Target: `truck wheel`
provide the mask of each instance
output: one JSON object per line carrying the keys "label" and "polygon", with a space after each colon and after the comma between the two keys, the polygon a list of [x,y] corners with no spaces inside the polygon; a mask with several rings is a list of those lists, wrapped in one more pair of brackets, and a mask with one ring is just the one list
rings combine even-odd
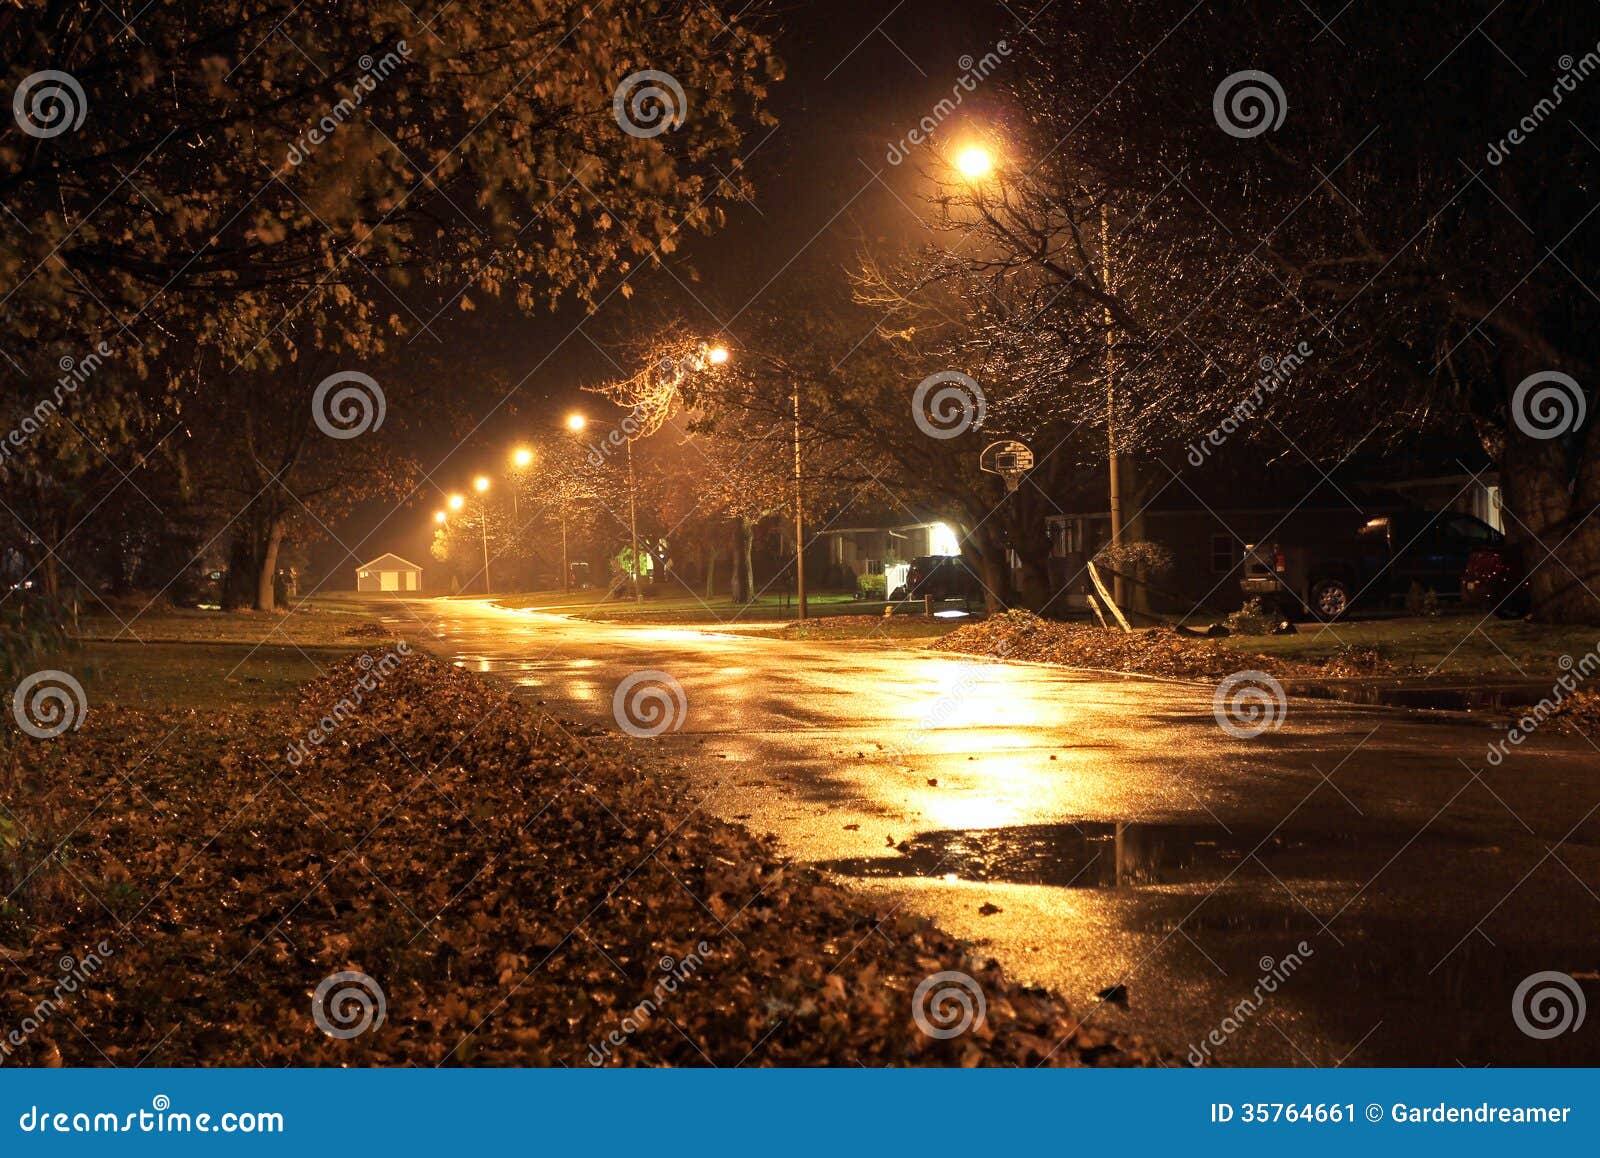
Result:
{"label": "truck wheel", "polygon": [[1314,584],[1311,591],[1310,609],[1318,618],[1327,621],[1338,619],[1347,611],[1351,600],[1351,593],[1348,585],[1343,579],[1325,579]]}

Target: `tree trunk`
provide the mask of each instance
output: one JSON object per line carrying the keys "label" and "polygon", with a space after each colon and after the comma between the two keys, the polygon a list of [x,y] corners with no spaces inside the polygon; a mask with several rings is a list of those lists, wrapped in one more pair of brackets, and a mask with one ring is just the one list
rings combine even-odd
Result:
{"label": "tree trunk", "polygon": [[[1519,548],[1528,570],[1533,619],[1549,623],[1600,623],[1600,531],[1600,519],[1594,518],[1600,467],[1593,459],[1600,456],[1600,422],[1579,433],[1579,443],[1569,451],[1562,439],[1539,440],[1528,436],[1513,424],[1508,428],[1500,462],[1508,538]],[[1575,469],[1572,454],[1583,456]]]}
{"label": "tree trunk", "polygon": [[747,519],[740,519],[740,546],[743,563],[745,594],[742,602],[749,603],[754,601],[756,595],[753,566],[753,548],[755,529],[754,521]]}
{"label": "tree trunk", "polygon": [[979,547],[980,575],[983,583],[986,613],[993,615],[1005,611],[1011,604],[1013,595],[1007,551],[1003,540],[985,534]]}
{"label": "tree trunk", "polygon": [[704,589],[704,597],[708,600],[713,599],[715,591],[716,569],[719,552],[714,546],[708,549],[707,556]]}
{"label": "tree trunk", "polygon": [[253,606],[257,611],[276,611],[276,575],[278,554],[284,531],[282,518],[274,517],[269,524],[261,550],[257,572],[257,582]]}

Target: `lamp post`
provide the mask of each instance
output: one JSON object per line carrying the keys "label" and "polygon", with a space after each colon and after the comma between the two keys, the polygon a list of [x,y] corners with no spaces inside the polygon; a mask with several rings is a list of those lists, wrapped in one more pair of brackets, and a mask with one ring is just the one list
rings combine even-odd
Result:
{"label": "lamp post", "polygon": [[486,596],[492,593],[489,565],[489,557],[487,541],[487,524],[488,512],[487,501],[484,497],[490,485],[490,480],[485,476],[480,475],[474,481],[474,488],[480,496],[479,503],[480,527],[482,543],[483,572]]}
{"label": "lamp post", "polygon": [[[570,565],[568,557],[567,516],[566,503],[564,499],[559,508],[562,551],[562,584],[564,593],[570,594],[571,589],[570,576]],[[585,428],[587,420],[581,413],[574,412],[566,418],[566,428],[575,435]]]}
{"label": "lamp post", "polygon": [[[636,484],[631,449],[632,437],[623,432],[628,476],[629,513],[630,533],[630,570],[635,603],[643,603],[639,575],[639,555],[636,510]],[[567,420],[568,429],[575,433],[585,429],[588,420],[581,414],[573,413]],[[563,540],[565,543],[565,533],[563,528]]]}
{"label": "lamp post", "polygon": [[802,465],[800,433],[800,400],[799,381],[796,377],[793,390],[793,447],[795,494],[795,559],[797,594],[797,614],[800,621],[807,619],[807,601],[805,584],[803,550],[804,543],[803,536]]}

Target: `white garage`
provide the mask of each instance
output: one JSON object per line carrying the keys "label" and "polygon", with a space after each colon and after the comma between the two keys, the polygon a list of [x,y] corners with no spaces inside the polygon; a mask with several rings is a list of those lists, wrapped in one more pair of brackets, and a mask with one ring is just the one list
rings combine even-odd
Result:
{"label": "white garage", "polygon": [[420,587],[421,568],[414,564],[392,553],[386,553],[367,563],[360,565],[357,570],[357,592],[417,591]]}

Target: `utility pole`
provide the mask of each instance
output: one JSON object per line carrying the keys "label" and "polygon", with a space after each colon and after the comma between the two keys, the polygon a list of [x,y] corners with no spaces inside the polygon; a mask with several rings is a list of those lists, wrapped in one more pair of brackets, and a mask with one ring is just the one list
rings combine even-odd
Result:
{"label": "utility pole", "polygon": [[[1109,498],[1111,543],[1114,549],[1122,547],[1123,527],[1120,463],[1115,422],[1115,335],[1113,314],[1109,302],[1112,287],[1108,213],[1103,200],[1100,210],[1102,288],[1108,299],[1104,307],[1104,319],[1106,330],[1105,372],[1106,376],[1106,403],[1109,473]],[[1113,601],[1124,610],[1128,603],[1127,583],[1123,576],[1124,561],[1119,556],[1113,576]]]}
{"label": "utility pole", "polygon": [[487,530],[488,508],[487,500],[480,496],[480,528],[482,535],[483,569],[486,595],[492,594],[489,567],[489,555],[487,545]]}
{"label": "utility pole", "polygon": [[568,560],[568,551],[565,508],[564,504],[561,509],[560,521],[561,531],[563,576],[563,589],[564,593],[570,593],[570,568]]}
{"label": "utility pole", "polygon": [[797,380],[793,390],[795,513],[795,558],[798,620],[807,619],[807,601],[804,572],[803,545],[802,462],[800,436],[800,394]]}
{"label": "utility pole", "polygon": [[636,487],[631,448],[632,439],[630,435],[626,440],[629,489],[631,547],[631,566],[635,603],[642,603],[642,594],[639,575],[640,565],[636,513]]}

